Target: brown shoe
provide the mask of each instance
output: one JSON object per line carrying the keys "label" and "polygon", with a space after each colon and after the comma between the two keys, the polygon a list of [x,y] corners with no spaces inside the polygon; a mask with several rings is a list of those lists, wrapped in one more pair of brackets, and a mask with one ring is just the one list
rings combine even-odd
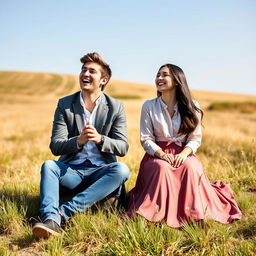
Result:
{"label": "brown shoe", "polygon": [[51,219],[49,219],[44,222],[45,223],[39,222],[35,223],[32,229],[33,235],[37,237],[47,238],[51,236],[51,235],[55,236],[59,236],[60,234],[57,232],[60,230],[60,226],[54,221]]}

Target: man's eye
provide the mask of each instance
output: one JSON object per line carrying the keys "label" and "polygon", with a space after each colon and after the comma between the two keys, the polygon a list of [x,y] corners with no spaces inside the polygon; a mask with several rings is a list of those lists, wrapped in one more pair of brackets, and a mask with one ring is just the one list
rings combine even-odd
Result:
{"label": "man's eye", "polygon": [[93,69],[89,69],[89,71],[91,74],[95,74],[96,72],[97,71]]}

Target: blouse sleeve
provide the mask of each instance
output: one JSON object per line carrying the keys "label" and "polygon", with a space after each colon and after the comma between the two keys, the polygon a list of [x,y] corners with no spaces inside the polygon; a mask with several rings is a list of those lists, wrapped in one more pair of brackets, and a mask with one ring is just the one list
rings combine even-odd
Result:
{"label": "blouse sleeve", "polygon": [[155,138],[153,130],[153,126],[152,119],[151,119],[149,106],[150,102],[149,103],[148,101],[144,103],[142,107],[140,123],[140,138],[141,144],[145,151],[149,154],[153,156],[158,149],[162,149],[155,143]]}
{"label": "blouse sleeve", "polygon": [[[201,119],[201,113],[199,112],[195,112],[197,113],[197,117],[199,121],[197,126],[196,127],[193,132],[190,133],[187,139],[186,144],[185,146],[191,148],[193,154],[194,153],[195,153],[201,144],[202,136]],[[194,101],[195,105],[199,108],[200,108],[199,103],[196,101]]]}

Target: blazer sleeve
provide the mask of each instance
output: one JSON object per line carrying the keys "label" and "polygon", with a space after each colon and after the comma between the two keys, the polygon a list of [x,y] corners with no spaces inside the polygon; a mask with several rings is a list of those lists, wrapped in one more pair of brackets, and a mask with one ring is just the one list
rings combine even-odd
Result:
{"label": "blazer sleeve", "polygon": [[120,102],[116,116],[113,121],[110,131],[108,135],[104,136],[104,141],[102,145],[100,147],[101,152],[115,154],[113,155],[120,156],[124,156],[128,152],[129,144],[128,146],[127,131],[126,116],[125,114],[124,107],[123,103]]}
{"label": "blazer sleeve", "polygon": [[77,146],[77,140],[78,136],[70,137],[69,138],[68,126],[67,121],[68,123],[68,119],[66,115],[65,109],[61,100],[59,100],[57,107],[55,111],[53,124],[51,140],[50,145],[51,152],[56,156],[74,153],[80,152]]}

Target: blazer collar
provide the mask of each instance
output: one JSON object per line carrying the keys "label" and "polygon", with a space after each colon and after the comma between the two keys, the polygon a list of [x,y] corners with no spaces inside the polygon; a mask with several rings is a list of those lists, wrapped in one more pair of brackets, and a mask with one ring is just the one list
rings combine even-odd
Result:
{"label": "blazer collar", "polygon": [[73,102],[73,106],[75,118],[77,126],[79,133],[79,134],[81,133],[83,128],[85,125],[83,115],[84,111],[83,108],[80,103],[80,92],[78,92],[75,97],[75,98]]}
{"label": "blazer collar", "polygon": [[99,133],[101,134],[103,130],[108,115],[108,111],[109,109],[105,94],[103,94],[102,97],[100,105],[99,105],[96,113],[95,122],[95,127],[98,132]]}

